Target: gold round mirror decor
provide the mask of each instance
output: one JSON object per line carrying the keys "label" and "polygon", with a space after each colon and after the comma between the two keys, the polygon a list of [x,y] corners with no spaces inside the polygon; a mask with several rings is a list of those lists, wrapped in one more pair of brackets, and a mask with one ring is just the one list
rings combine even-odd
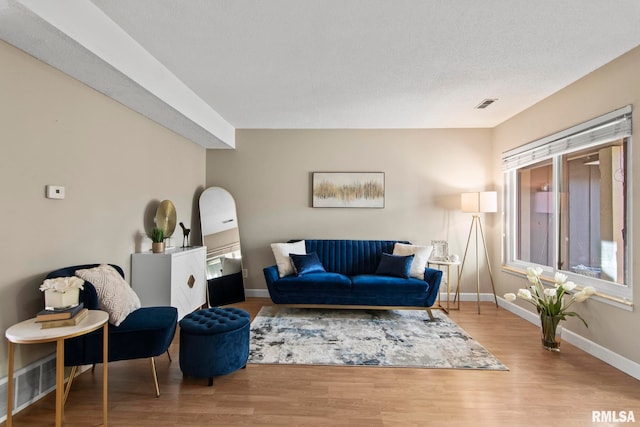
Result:
{"label": "gold round mirror decor", "polygon": [[164,237],[170,237],[173,233],[175,229],[176,225],[176,212],[174,204],[169,200],[165,200],[161,202],[156,211],[155,219],[154,219],[156,227],[160,228],[164,230]]}

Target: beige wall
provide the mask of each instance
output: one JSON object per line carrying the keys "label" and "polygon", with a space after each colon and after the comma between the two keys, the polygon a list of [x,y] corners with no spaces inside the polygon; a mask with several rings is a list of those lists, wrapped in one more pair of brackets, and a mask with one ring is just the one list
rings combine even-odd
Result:
{"label": "beige wall", "polygon": [[[462,254],[472,217],[460,212],[460,191],[485,190],[492,178],[490,145],[490,130],[462,129],[454,130],[238,130],[235,151],[207,150],[207,186],[219,186],[227,189],[236,199],[244,264],[250,273],[245,286],[250,289],[265,289],[262,267],[275,264],[269,244],[297,238],[382,239],[405,239],[418,244],[430,243],[432,239],[448,239],[451,252]],[[311,175],[312,171],[380,171],[385,173],[386,198],[384,209],[311,208]],[[473,282],[465,284],[471,291]]]}
{"label": "beige wall", "polygon": [[[634,130],[640,129],[640,87],[637,83],[640,70],[640,47],[619,58],[495,128],[493,136],[494,147],[493,166],[495,184],[501,187],[500,155],[504,151],[562,130],[630,104],[634,106],[633,125]],[[609,349],[640,364],[640,348],[637,344],[637,327],[640,323],[640,313],[627,311],[599,302],[591,300],[576,308],[589,324],[588,330],[576,319],[571,319],[567,322],[569,329]],[[636,185],[640,176],[640,150],[632,148],[631,168],[632,204],[633,215],[631,219],[634,226],[629,244],[633,247],[635,242],[640,241],[640,186]],[[505,273],[499,273],[497,286],[500,294],[511,292],[526,285],[526,281]],[[493,234],[494,248],[493,261],[495,270],[500,271],[500,256],[499,249],[500,233],[497,228]],[[633,273],[632,280],[636,287],[640,285],[640,269],[636,266]],[[638,304],[639,291],[634,291],[634,303]],[[634,143],[639,143],[636,136]],[[524,306],[532,306],[519,302]]]}
{"label": "beige wall", "polygon": [[[155,201],[170,199],[175,204],[179,221],[192,224],[192,209],[205,181],[205,150],[39,61],[0,41],[0,170],[0,210],[2,229],[0,292],[0,329],[3,335],[8,326],[32,316],[42,308],[43,298],[38,288],[47,273],[58,268],[81,263],[110,262],[123,266],[129,278],[130,256],[136,249],[149,249],[150,240],[138,235],[144,231],[145,210]],[[20,345],[17,350],[17,368],[51,352],[51,346]],[[67,194],[65,201],[44,199],[46,184],[65,185]],[[7,346],[4,338],[0,342],[0,378],[6,375]],[[178,227],[177,242],[182,243],[181,231]]]}

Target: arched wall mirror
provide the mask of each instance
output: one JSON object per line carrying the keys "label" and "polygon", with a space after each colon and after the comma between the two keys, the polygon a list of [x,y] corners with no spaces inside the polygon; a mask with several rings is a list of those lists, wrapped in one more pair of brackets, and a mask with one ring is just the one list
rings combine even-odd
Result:
{"label": "arched wall mirror", "polygon": [[199,203],[203,246],[207,247],[206,265],[208,300],[210,306],[218,306],[245,300],[242,267],[241,249],[235,202],[231,194],[223,188],[217,187],[212,187],[205,190],[200,196]]}

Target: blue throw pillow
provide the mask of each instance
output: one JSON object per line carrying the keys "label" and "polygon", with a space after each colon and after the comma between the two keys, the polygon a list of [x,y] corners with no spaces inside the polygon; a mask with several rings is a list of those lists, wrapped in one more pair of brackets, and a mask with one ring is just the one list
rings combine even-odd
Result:
{"label": "blue throw pillow", "polygon": [[296,273],[299,276],[315,273],[326,272],[321,262],[318,257],[317,253],[313,252],[305,255],[290,254],[291,259]]}
{"label": "blue throw pillow", "polygon": [[382,253],[382,257],[376,271],[376,275],[385,275],[403,278],[409,278],[412,263],[414,256],[413,254],[405,256]]}

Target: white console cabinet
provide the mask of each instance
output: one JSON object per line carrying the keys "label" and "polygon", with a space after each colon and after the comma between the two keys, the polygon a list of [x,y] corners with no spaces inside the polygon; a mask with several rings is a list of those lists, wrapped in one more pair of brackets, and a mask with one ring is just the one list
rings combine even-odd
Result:
{"label": "white console cabinet", "polygon": [[177,308],[179,320],[189,313],[199,308],[206,303],[206,278],[205,274],[206,262],[206,248],[202,247],[178,248],[171,248],[162,253],[155,253],[149,252],[132,254],[132,261],[131,285],[139,297],[143,306],[172,306]]}

